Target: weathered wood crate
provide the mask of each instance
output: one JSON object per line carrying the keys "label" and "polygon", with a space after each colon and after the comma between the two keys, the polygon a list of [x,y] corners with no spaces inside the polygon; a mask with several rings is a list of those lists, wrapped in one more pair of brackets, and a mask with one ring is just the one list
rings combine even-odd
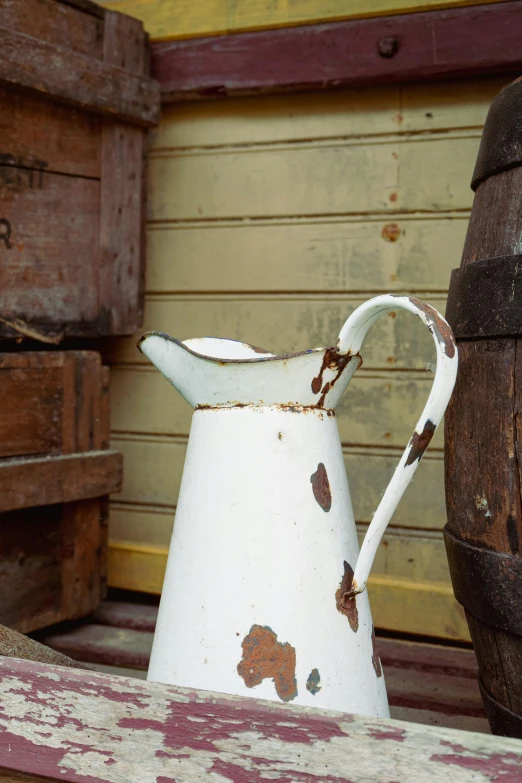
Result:
{"label": "weathered wood crate", "polygon": [[159,114],[159,87],[148,75],[148,44],[141,23],[122,14],[108,12],[87,0],[0,0],[0,137],[0,337],[11,338],[24,335],[58,343],[63,337],[132,334],[139,326],[142,318],[144,153],[147,127],[156,124]]}
{"label": "weathered wood crate", "polygon": [[108,369],[102,366],[99,354],[87,351],[0,353],[0,623],[27,632],[62,620],[87,615],[104,597],[106,586],[107,495],[121,486],[122,458],[119,452],[109,450]]}

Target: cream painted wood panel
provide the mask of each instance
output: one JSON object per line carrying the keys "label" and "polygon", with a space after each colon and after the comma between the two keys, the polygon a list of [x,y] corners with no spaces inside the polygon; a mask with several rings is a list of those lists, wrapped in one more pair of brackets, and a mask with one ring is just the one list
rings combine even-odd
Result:
{"label": "cream painted wood panel", "polygon": [[456,132],[417,136],[406,140],[385,137],[369,140],[308,142],[223,150],[205,150],[151,154],[149,169],[150,177],[149,216],[152,221],[164,220],[247,218],[360,214],[370,212],[468,210],[473,202],[469,183],[480,141],[480,133],[473,131]]}
{"label": "cream painted wood panel", "polygon": [[489,105],[497,93],[510,81],[520,74],[487,77],[479,80],[455,80],[440,82],[354,88],[286,95],[266,96],[166,105],[163,109],[162,123],[152,136],[152,148],[157,151],[179,148],[212,147],[303,140],[398,134],[454,129],[479,129],[483,126]]}
{"label": "cream painted wood panel", "polygon": [[460,256],[470,215],[466,212],[426,217],[396,214],[381,217],[370,215],[365,218],[337,218],[310,220],[248,222],[242,223],[162,223],[149,226],[148,238],[147,290],[151,292],[236,291],[246,292],[267,291],[319,291],[337,293],[344,291],[446,291],[451,271]]}
{"label": "cream painted wood panel", "polygon": [[[429,393],[432,377],[431,373],[397,371],[393,373],[359,370],[353,379],[337,411],[338,423],[342,441],[347,445],[380,445],[405,447],[412,433]],[[145,366],[130,366],[118,365],[113,368],[111,376],[113,393],[112,412],[112,425],[114,433],[131,432],[177,435],[188,434],[193,410],[189,406],[155,368]],[[442,448],[442,430],[438,428],[430,448]]]}
{"label": "cream painted wood panel", "polygon": [[[177,501],[183,468],[187,441],[185,437],[148,436],[132,435],[114,435],[112,445],[123,453],[125,462],[123,490],[114,497],[115,502],[122,503],[167,507],[173,511]],[[397,449],[373,449],[344,447],[344,457],[356,519],[360,522],[369,523],[375,510],[399,460],[401,452]],[[425,530],[441,528],[444,521],[445,511],[443,485],[443,454],[429,453],[419,467],[414,479],[392,521],[392,526],[417,528]],[[153,537],[148,528],[144,530],[145,540],[130,522],[116,536],[161,546],[168,546],[171,527],[166,527],[166,533]]]}
{"label": "cream painted wood panel", "polygon": [[[342,326],[350,314],[369,297],[331,294],[326,303],[324,296],[310,295],[307,299],[280,295],[219,297],[206,295],[196,296],[151,296],[146,301],[143,331],[152,330],[164,332],[179,339],[212,335],[240,340],[262,347],[273,353],[290,353],[335,344]],[[362,354],[365,369],[376,368],[425,369],[427,365],[432,366],[436,359],[432,336],[419,319],[402,310],[381,319],[372,327],[364,344]],[[111,342],[110,361],[150,364],[148,359],[137,349],[135,337]],[[446,297],[430,295],[427,301],[441,312],[445,311]]]}

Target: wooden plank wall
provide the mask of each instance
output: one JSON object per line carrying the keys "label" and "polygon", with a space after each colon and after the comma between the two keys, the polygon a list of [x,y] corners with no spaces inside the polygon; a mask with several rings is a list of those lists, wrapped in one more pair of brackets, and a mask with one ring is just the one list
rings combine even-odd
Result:
{"label": "wooden plank wall", "polygon": [[508,0],[370,0],[293,0],[289,2],[276,2],[268,0],[200,0],[196,3],[191,0],[122,0],[101,0],[102,6],[136,17],[142,21],[153,40],[171,40],[255,30],[269,29],[350,19],[375,17],[459,7],[506,2]]}
{"label": "wooden plank wall", "polygon": [[[469,185],[488,104],[509,78],[503,77],[249,98],[166,106],[150,155],[149,212],[145,326],[182,338],[211,335],[242,339],[274,351],[295,351],[335,342],[340,327],[351,311],[369,297],[387,291],[414,293],[443,311],[451,269],[459,265],[472,199]],[[192,411],[135,347],[135,339],[112,341],[106,358],[112,363],[113,446],[125,454],[124,488],[112,503],[110,585],[160,592]],[[375,325],[363,352],[364,364],[352,383],[337,414],[360,535],[365,531],[429,391],[435,354],[425,327],[408,314],[400,313]],[[377,627],[452,639],[469,639],[465,619],[452,594],[441,531],[445,522],[442,427],[394,518],[377,557],[370,588]]]}

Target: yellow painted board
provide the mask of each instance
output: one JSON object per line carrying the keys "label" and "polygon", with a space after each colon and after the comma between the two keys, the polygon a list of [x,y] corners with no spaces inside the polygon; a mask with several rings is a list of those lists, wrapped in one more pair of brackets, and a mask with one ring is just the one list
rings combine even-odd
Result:
{"label": "yellow painted board", "polygon": [[[264,348],[273,353],[295,352],[336,343],[340,330],[350,314],[368,299],[368,295],[331,295],[327,298],[311,295],[307,297],[253,295],[238,297],[211,295],[203,296],[153,296],[146,299],[144,325],[138,334],[151,330],[160,331],[181,339],[211,335],[241,340]],[[423,370],[436,361],[433,338],[421,320],[404,311],[399,311],[392,317],[386,316],[377,321],[368,334],[361,352],[365,369],[412,369]],[[136,348],[136,335],[131,338],[113,341],[105,358],[112,363],[137,362],[149,365],[149,360]],[[447,297],[433,294],[424,298],[443,314]]]}
{"label": "yellow painted board", "polygon": [[[358,370],[336,412],[342,441],[347,445],[406,446],[427,399],[433,376],[431,372],[397,372],[392,373]],[[154,367],[118,365],[112,368],[111,376],[112,398],[112,425],[114,432],[184,435],[188,435],[193,409],[184,401],[163,376]],[[438,428],[430,448],[441,448],[443,443],[442,428]]]}
{"label": "yellow painted board", "polygon": [[241,222],[164,224],[149,227],[146,278],[147,290],[151,292],[229,292],[288,291],[292,292],[393,291],[421,292],[447,290],[452,269],[458,265],[464,243],[469,216],[468,212],[431,217],[395,215],[360,218],[339,218],[310,220]]}
{"label": "yellow painted board", "polygon": [[407,139],[385,137],[372,140],[310,142],[224,150],[201,150],[182,153],[156,153],[150,156],[149,215],[153,221],[199,219],[253,218],[334,215],[453,210],[470,209],[473,196],[469,184],[480,141],[480,133],[472,131],[424,135]]}
{"label": "yellow painted board", "polygon": [[[171,531],[170,520],[174,512],[173,507],[177,504],[187,444],[186,438],[142,435],[122,435],[113,437],[112,446],[123,453],[125,467],[122,491],[112,496],[115,503],[145,506],[158,506],[168,511],[170,521],[166,525],[160,519],[153,522],[154,534],[149,533],[149,526],[131,514],[115,534],[115,538],[127,538],[160,546],[168,546]],[[394,526],[428,529],[441,529],[446,521],[444,490],[444,467],[441,453],[427,453],[392,520]],[[356,518],[358,522],[369,523],[400,458],[400,450],[351,448],[344,447],[344,459]]]}
{"label": "yellow painted board", "polygon": [[458,641],[471,641],[463,607],[454,598],[451,585],[443,583],[432,583],[425,581],[415,582],[375,575],[369,578],[368,589],[375,627],[379,629],[397,631],[407,634],[422,635]]}
{"label": "yellow painted board", "polygon": [[[433,537],[398,536],[393,533],[386,533],[382,546],[383,554],[379,551],[369,583],[369,591],[374,621],[377,628],[458,640],[470,640],[463,610],[456,602],[447,575],[444,547],[442,536]],[[162,588],[168,551],[167,547],[159,547],[112,539],[109,548],[109,586],[158,594]],[[430,574],[439,575],[444,579],[429,579]],[[403,571],[410,572],[410,577],[403,575]],[[361,529],[360,538],[365,533]]]}
{"label": "yellow painted board", "polygon": [[306,24],[407,13],[506,1],[499,0],[274,0],[201,0],[197,3],[190,0],[100,0],[101,6],[133,16],[143,21],[146,29],[154,40],[171,40],[255,30],[270,29]]}
{"label": "yellow painted board", "polygon": [[300,141],[324,138],[341,138],[464,129],[482,129],[491,100],[512,79],[508,74],[471,80],[449,80],[409,84],[338,89],[316,92],[248,97],[164,105],[160,126],[151,135],[151,146],[154,151],[175,149]]}

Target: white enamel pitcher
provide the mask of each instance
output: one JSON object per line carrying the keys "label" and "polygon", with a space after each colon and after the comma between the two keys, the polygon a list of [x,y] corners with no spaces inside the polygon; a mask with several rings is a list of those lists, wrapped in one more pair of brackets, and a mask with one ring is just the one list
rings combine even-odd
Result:
{"label": "white enamel pitcher", "polygon": [[[389,716],[387,697],[373,629],[366,584],[379,542],[441,419],[452,392],[457,372],[457,350],[449,325],[432,307],[410,297],[387,295],[375,297],[355,310],[343,326],[336,346],[279,356],[237,341],[211,338],[179,340],[151,331],[140,340],[139,347],[192,407],[194,411],[150,665],[147,679],[163,683],[383,717]],[[432,392],[412,437],[372,519],[360,551],[335,414],[335,410],[361,360],[360,349],[369,327],[382,315],[401,307],[420,317],[432,334],[438,355]]]}

